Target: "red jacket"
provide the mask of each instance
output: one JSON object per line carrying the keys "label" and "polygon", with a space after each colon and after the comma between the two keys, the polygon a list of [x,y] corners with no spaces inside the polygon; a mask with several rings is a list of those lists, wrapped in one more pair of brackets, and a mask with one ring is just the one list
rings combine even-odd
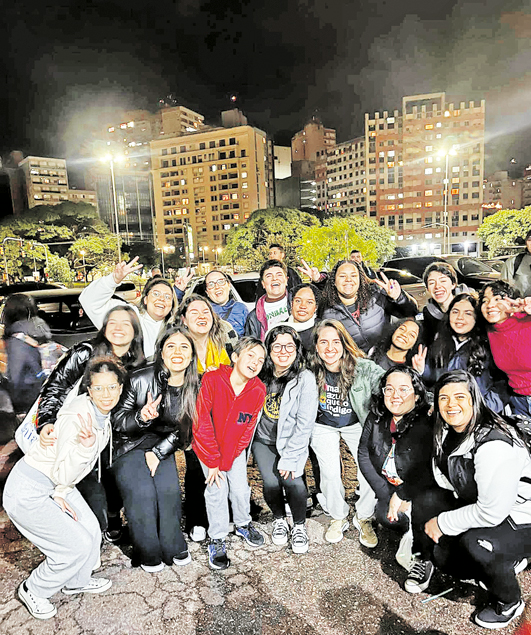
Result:
{"label": "red jacket", "polygon": [[250,444],[257,421],[258,415],[265,401],[266,389],[263,383],[256,377],[248,382],[240,394],[236,396],[230,382],[232,367],[221,365],[217,370],[206,373],[203,377],[197,404],[198,417],[193,427],[193,439],[192,446],[200,461],[211,469],[217,467],[222,471],[229,471],[234,461]]}

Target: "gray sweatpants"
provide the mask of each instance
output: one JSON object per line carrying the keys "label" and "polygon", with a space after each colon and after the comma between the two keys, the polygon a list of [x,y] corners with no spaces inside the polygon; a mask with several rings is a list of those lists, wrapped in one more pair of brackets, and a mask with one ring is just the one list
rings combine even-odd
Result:
{"label": "gray sweatpants", "polygon": [[[233,515],[233,519],[236,526],[245,526],[251,521],[250,510],[250,499],[251,491],[248,483],[247,472],[247,452],[245,449],[234,461],[232,467],[228,472],[219,472],[224,478],[220,480],[220,489],[215,483],[205,488],[205,500],[209,524],[208,533],[211,539],[222,539],[226,537],[229,531],[229,511],[228,500],[230,499]],[[207,477],[209,468],[201,462],[203,472]]]}
{"label": "gray sweatpants", "polygon": [[99,561],[101,540],[101,531],[96,517],[76,488],[65,497],[67,501],[77,514],[77,521],[63,511],[51,497],[55,486],[45,475],[29,466],[21,459],[13,468],[6,482],[3,497],[3,505],[6,512],[18,530],[46,556],[45,560],[32,572],[26,583],[28,590],[36,596],[43,598],[49,598],[64,587],[77,588],[85,586],[89,581],[93,570]]}

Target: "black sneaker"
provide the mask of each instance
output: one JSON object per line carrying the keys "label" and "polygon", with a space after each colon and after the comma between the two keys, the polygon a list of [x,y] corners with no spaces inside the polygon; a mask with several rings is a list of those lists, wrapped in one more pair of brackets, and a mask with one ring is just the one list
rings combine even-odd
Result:
{"label": "black sneaker", "polygon": [[122,529],[110,529],[112,530],[107,530],[103,532],[103,537],[106,542],[113,543],[117,543],[123,538],[123,533]]}
{"label": "black sneaker", "polygon": [[262,546],[264,543],[264,538],[262,534],[251,524],[253,523],[248,523],[248,525],[235,528],[235,533],[243,538],[247,543],[249,545],[256,548]]}
{"label": "black sneaker", "polygon": [[419,593],[424,591],[429,585],[434,570],[434,566],[431,561],[415,560],[404,585],[405,590],[410,593]]}
{"label": "black sneaker", "polygon": [[209,565],[212,569],[219,570],[227,569],[230,565],[230,560],[227,556],[226,551],[226,544],[224,539],[212,539],[209,544],[208,548],[209,556]]}
{"label": "black sneaker", "polygon": [[525,603],[521,599],[514,603],[506,604],[498,602],[494,605],[488,605],[480,611],[474,616],[474,620],[477,625],[489,629],[498,629],[503,628],[524,611]]}

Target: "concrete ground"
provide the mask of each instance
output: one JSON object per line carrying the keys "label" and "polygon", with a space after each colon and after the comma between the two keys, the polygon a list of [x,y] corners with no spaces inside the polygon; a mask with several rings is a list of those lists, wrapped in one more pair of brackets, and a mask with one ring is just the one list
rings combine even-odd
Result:
{"label": "concrete ground", "polygon": [[[16,598],[16,588],[42,559],[41,553],[19,534],[2,510],[0,517],[0,634],[5,635],[157,635],[161,634],[248,635],[377,635],[458,635],[479,634],[482,630],[469,621],[475,606],[486,601],[486,593],[474,586],[455,582],[439,574],[434,575],[428,594],[409,595],[401,588],[407,573],[394,562],[397,538],[379,528],[380,544],[371,551],[359,545],[357,530],[349,528],[342,542],[332,545],[323,540],[329,518],[315,509],[308,521],[308,530],[311,542],[309,554],[293,555],[289,546],[276,548],[270,541],[271,517],[262,499],[264,510],[257,525],[267,535],[265,547],[253,550],[234,535],[229,540],[230,568],[222,573],[208,569],[206,544],[189,543],[193,562],[185,567],[167,567],[160,573],[150,574],[131,566],[126,547],[104,544],[102,551],[102,569],[95,574],[111,578],[113,586],[108,592],[98,595],[65,596],[59,593],[51,599],[58,607],[57,617],[46,621],[34,620]],[[354,503],[355,467],[349,455],[344,453],[348,501]],[[531,597],[531,570],[519,575],[525,599]],[[529,633],[525,614],[516,625],[504,629],[504,633]],[[254,499],[261,501],[260,483],[255,469],[250,469]],[[0,452],[0,481],[10,467],[9,459],[2,461]],[[430,596],[452,588],[441,598],[429,600]]]}

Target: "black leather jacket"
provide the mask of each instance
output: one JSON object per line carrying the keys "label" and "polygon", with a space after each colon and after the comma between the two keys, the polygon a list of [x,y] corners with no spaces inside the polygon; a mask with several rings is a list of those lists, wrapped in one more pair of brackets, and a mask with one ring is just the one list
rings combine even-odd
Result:
{"label": "black leather jacket", "polygon": [[[168,418],[163,415],[168,414],[170,402],[169,393],[166,389],[168,376],[162,371],[155,373],[155,364],[151,363],[145,367],[134,371],[130,376],[124,387],[120,401],[118,405],[113,412],[111,420],[113,428],[113,454],[116,459],[137,447],[149,436],[154,438],[152,450],[159,460],[163,460],[182,447],[181,435],[177,425],[178,418],[176,413],[171,413],[172,425],[168,423]],[[159,417],[145,423],[140,414],[148,399],[148,391],[154,401],[162,394],[162,400],[158,409]]]}

